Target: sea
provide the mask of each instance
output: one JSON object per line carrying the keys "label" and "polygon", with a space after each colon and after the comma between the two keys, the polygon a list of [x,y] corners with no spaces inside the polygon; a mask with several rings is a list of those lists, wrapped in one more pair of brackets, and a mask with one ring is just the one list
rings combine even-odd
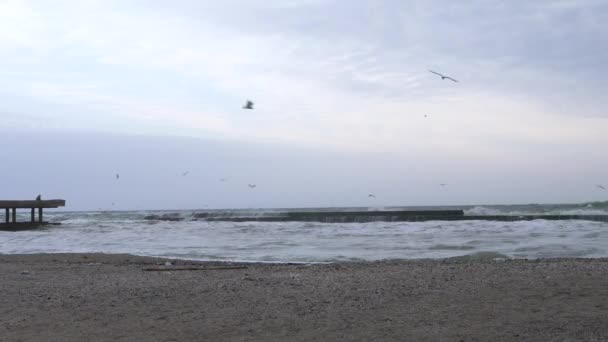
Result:
{"label": "sea", "polygon": [[[96,211],[84,212],[46,211],[45,219],[59,224],[36,230],[13,232],[0,231],[0,254],[54,253],[127,253],[137,255],[196,260],[221,261],[319,263],[345,261],[367,261],[387,259],[411,259],[444,258],[472,255],[488,255],[495,259],[518,258],[534,259],[541,258],[591,258],[608,257],[608,223],[582,220],[540,220],[504,222],[476,220],[408,222],[328,223],[304,222],[216,222],[197,220],[200,214],[237,216],[273,215],[287,209],[237,209],[146,211]],[[543,204],[509,205],[355,208],[319,208],[297,209],[298,211],[411,210],[430,210],[463,209],[466,215],[531,215],[542,214],[579,215],[608,215],[608,202],[551,205]],[[150,220],[151,215],[176,217],[181,221]],[[19,214],[21,220],[29,220],[29,212]]]}

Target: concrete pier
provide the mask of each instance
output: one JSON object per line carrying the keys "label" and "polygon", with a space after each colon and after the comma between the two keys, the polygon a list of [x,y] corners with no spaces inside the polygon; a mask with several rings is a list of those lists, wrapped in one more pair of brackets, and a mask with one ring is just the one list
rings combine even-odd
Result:
{"label": "concrete pier", "polygon": [[[51,199],[49,200],[0,200],[0,209],[4,209],[5,216],[4,223],[0,223],[0,230],[7,230],[11,231],[18,230],[34,229],[42,225],[49,224],[43,220],[43,209],[50,208],[56,208],[65,206],[66,201],[61,199]],[[17,222],[17,209],[30,209],[30,222]],[[36,209],[38,209],[38,217],[36,220]]]}

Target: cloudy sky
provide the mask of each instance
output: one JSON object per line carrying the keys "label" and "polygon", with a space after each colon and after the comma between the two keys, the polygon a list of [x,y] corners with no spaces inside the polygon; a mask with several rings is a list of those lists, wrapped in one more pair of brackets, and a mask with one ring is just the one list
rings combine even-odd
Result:
{"label": "cloudy sky", "polygon": [[[608,199],[608,193],[594,186],[608,183],[608,27],[608,2],[600,0],[511,1],[345,0],[276,0],[174,1],[148,0],[50,1],[0,0],[0,173],[3,198],[58,197],[67,199],[71,209],[115,208],[120,209],[168,208],[458,204],[572,202]],[[459,79],[457,84],[428,73],[429,68]],[[241,108],[247,98],[255,102],[255,111],[246,111]],[[253,191],[247,183],[259,184]]]}

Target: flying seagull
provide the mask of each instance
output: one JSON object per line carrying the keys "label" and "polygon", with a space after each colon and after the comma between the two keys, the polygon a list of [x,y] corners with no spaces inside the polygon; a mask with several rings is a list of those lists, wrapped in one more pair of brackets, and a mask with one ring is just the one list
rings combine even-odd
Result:
{"label": "flying seagull", "polygon": [[249,187],[252,188],[252,189],[256,187],[256,185],[254,184],[248,184]]}
{"label": "flying seagull", "polygon": [[41,195],[39,194],[36,198],[37,201],[40,201],[41,199]]}
{"label": "flying seagull", "polygon": [[254,104],[252,101],[248,100],[247,100],[246,104],[241,108],[246,109],[255,109],[253,108]]}
{"label": "flying seagull", "polygon": [[454,82],[458,82],[458,81],[450,77],[446,76],[445,76],[437,72],[433,71],[429,69],[428,70],[428,71],[434,74],[439,75],[442,79],[443,80],[448,79]]}
{"label": "flying seagull", "polygon": [[596,185],[596,187],[600,188],[598,189],[606,190],[606,188],[602,185]]}
{"label": "flying seagull", "polygon": [[182,173],[182,176],[185,176],[189,174],[189,171],[186,171]]}
{"label": "flying seagull", "polygon": [[227,181],[227,178],[222,178],[218,181],[225,182]]}
{"label": "flying seagull", "polygon": [[116,177],[117,181],[120,177],[121,176],[117,173],[115,177]]}
{"label": "flying seagull", "polygon": [[368,197],[371,198],[375,198],[377,197],[373,194],[369,194]]}
{"label": "flying seagull", "polygon": [[443,187],[449,185],[445,183],[440,183],[442,184],[438,184]]}

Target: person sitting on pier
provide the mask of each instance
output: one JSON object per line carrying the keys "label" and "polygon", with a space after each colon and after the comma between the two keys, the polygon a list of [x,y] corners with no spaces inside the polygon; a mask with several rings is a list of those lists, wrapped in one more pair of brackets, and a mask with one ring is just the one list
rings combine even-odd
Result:
{"label": "person sitting on pier", "polygon": [[36,198],[37,201],[40,201],[41,199],[41,195],[39,194]]}

